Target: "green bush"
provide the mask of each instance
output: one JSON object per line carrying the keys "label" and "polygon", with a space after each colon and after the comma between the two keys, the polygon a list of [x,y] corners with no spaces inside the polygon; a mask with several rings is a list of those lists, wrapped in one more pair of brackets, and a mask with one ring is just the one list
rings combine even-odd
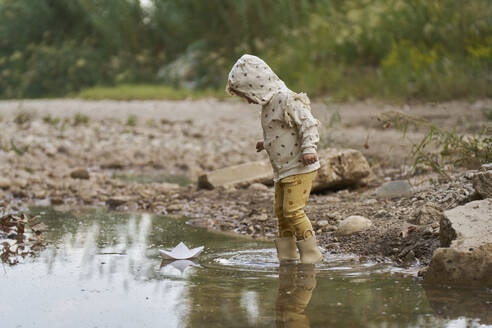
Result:
{"label": "green bush", "polygon": [[21,108],[19,108],[15,116],[14,117],[14,122],[18,125],[29,125],[31,121],[32,121],[34,117],[34,113],[27,111]]}
{"label": "green bush", "polygon": [[407,98],[431,99],[436,98],[442,100],[457,98],[488,96],[492,96],[492,89],[484,73],[487,69],[487,58],[479,58],[475,59],[463,56],[459,57],[453,54],[447,54],[442,47],[436,47],[432,49],[420,48],[407,41],[403,41],[394,45],[391,51],[382,63],[382,78],[385,88],[384,92],[388,96],[395,95],[403,95]]}
{"label": "green bush", "polygon": [[134,115],[128,115],[126,123],[126,125],[134,127],[135,125],[136,127],[137,121],[137,117]]}
{"label": "green bush", "polygon": [[82,125],[86,125],[89,123],[90,119],[87,115],[80,113],[76,113],[73,119],[73,125],[75,126]]}
{"label": "green bush", "polygon": [[241,54],[250,53],[263,57],[294,91],[305,91],[312,96],[329,95],[338,99],[361,99],[373,97],[400,99],[444,100],[467,97],[491,97],[490,81],[492,60],[492,7],[489,0],[339,0],[261,0],[239,1],[152,0],[150,8],[143,8],[139,0],[112,1],[106,0],[82,0],[64,1],[42,0],[0,0],[0,98],[41,97],[75,95],[81,90],[97,86],[144,85],[165,84],[175,89],[216,90],[222,94],[227,72]]}
{"label": "green bush", "polygon": [[53,125],[54,126],[58,125],[59,122],[60,124],[60,118],[56,117],[52,117],[49,113],[48,115],[46,115],[42,118],[43,122],[49,125]]}
{"label": "green bush", "polygon": [[492,109],[490,108],[485,108],[483,109],[482,110],[483,115],[488,121],[492,121]]}

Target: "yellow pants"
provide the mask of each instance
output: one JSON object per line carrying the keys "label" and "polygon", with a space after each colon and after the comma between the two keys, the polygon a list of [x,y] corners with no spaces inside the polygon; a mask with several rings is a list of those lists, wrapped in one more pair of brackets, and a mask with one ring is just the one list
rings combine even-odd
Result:
{"label": "yellow pants", "polygon": [[275,202],[274,206],[275,212],[278,218],[278,231],[279,237],[285,237],[295,235],[298,240],[306,238],[312,235],[313,228],[303,209],[307,203],[313,182],[316,176],[316,171],[287,177],[275,183]]}

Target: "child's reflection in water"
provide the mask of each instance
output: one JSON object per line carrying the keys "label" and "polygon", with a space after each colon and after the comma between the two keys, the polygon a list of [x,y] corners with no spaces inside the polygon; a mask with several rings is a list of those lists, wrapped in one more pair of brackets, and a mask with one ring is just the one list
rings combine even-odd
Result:
{"label": "child's reflection in water", "polygon": [[276,327],[280,328],[289,327],[295,328],[310,327],[309,320],[305,313],[305,309],[309,303],[312,296],[313,291],[316,286],[315,268],[314,264],[281,263],[279,270],[279,287],[275,310],[276,318]]}

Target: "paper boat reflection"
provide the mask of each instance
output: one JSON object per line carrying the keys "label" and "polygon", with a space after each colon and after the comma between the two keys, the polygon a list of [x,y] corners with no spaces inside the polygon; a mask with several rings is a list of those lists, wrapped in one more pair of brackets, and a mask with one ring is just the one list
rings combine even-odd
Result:
{"label": "paper boat reflection", "polygon": [[188,260],[180,260],[172,261],[163,259],[162,263],[161,264],[161,268],[170,266],[173,267],[183,273],[187,267],[191,266],[196,267],[200,267],[199,265],[192,261]]}
{"label": "paper boat reflection", "polygon": [[201,246],[196,248],[190,249],[182,242],[180,242],[175,248],[170,251],[160,250],[159,251],[161,254],[163,259],[168,260],[184,260],[196,257],[197,256],[203,251],[204,247],[205,246]]}

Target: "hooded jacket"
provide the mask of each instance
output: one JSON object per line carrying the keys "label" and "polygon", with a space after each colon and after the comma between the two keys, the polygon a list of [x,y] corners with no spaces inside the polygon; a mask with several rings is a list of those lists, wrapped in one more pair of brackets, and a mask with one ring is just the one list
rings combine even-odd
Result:
{"label": "hooded jacket", "polygon": [[268,154],[271,162],[274,174],[274,182],[288,176],[316,171],[320,166],[319,161],[304,167],[301,161],[303,154],[316,153],[319,138],[318,129],[319,121],[312,116],[310,109],[310,102],[305,93],[298,94],[290,90],[286,86],[263,60],[255,56],[245,54],[235,63],[229,74],[226,90],[229,94],[234,94],[232,90],[239,91],[262,106],[261,115],[261,123],[263,129],[264,147]]}

